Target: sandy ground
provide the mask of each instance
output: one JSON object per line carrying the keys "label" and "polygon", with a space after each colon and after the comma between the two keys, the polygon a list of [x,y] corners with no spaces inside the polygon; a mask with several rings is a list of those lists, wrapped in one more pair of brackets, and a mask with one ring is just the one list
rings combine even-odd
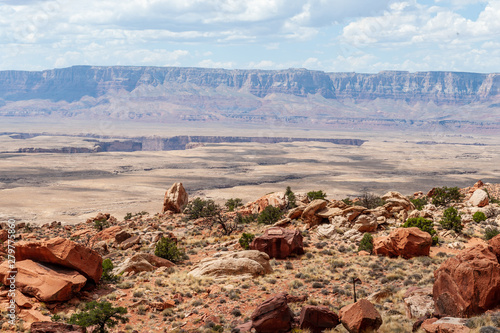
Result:
{"label": "sandy ground", "polygon": [[[145,210],[152,214],[160,211],[164,193],[174,182],[182,182],[191,197],[198,196],[212,198],[221,203],[228,198],[239,197],[248,202],[270,192],[283,191],[288,185],[296,192],[315,190],[324,190],[331,199],[358,195],[365,191],[381,194],[389,190],[396,190],[408,195],[420,190],[426,191],[436,186],[470,186],[478,179],[488,182],[500,183],[500,140],[496,137],[466,136],[449,133],[432,133],[428,134],[375,132],[369,133],[355,131],[335,132],[277,128],[272,131],[257,128],[237,129],[202,127],[198,129],[191,127],[139,124],[135,128],[114,124],[116,135],[159,135],[168,136],[181,134],[316,137],[349,137],[369,140],[360,147],[314,142],[303,142],[272,144],[212,144],[190,150],[180,151],[80,154],[30,154],[8,153],[0,154],[0,221],[12,218],[20,221],[44,223],[56,220],[65,223],[81,222],[99,212],[108,212],[120,218],[129,212],[133,213]],[[0,126],[0,132],[47,132],[46,136],[23,140],[14,140],[7,136],[0,136],[0,151],[8,151],[18,147],[75,145],[83,139],[52,135],[67,133],[100,132],[99,126],[83,125],[78,129],[47,124],[14,123]],[[416,144],[420,141],[434,141],[447,144]]]}

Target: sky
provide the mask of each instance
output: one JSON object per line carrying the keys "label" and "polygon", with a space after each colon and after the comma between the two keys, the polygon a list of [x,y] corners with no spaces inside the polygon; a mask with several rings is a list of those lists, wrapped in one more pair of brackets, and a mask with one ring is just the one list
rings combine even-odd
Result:
{"label": "sky", "polygon": [[0,0],[0,70],[40,70],[81,65],[108,66],[114,65],[133,66],[169,66],[267,70],[297,68],[335,72],[377,73],[384,70],[423,71],[452,71],[494,73],[500,72],[500,0],[238,0]]}

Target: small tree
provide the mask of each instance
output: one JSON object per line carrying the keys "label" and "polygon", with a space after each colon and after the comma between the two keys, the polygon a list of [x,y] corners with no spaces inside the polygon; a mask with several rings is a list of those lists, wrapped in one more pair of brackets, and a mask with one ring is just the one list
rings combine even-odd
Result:
{"label": "small tree", "polygon": [[95,301],[91,301],[85,305],[83,312],[73,314],[68,321],[69,323],[87,327],[96,325],[98,328],[98,333],[107,333],[106,327],[112,328],[120,322],[125,323],[129,321],[129,319],[123,315],[127,313],[127,309],[123,307],[113,307],[111,303],[106,301],[99,302]]}
{"label": "small tree", "polygon": [[311,191],[307,193],[307,196],[310,201],[312,201],[318,199],[325,199],[326,195],[322,190],[318,190],[320,191]]}
{"label": "small tree", "polygon": [[184,257],[184,253],[180,250],[178,248],[175,242],[171,239],[167,237],[163,237],[157,242],[154,254],[159,257],[169,260],[175,263],[181,261]]}
{"label": "small tree", "polygon": [[430,234],[432,238],[432,244],[435,245],[438,243],[438,238],[436,230],[434,230],[433,225],[433,221],[426,219],[422,217],[417,217],[419,218],[408,218],[404,224],[401,226],[405,228],[414,227],[420,228],[419,229]]}
{"label": "small tree", "polygon": [[184,211],[189,217],[191,219],[196,219],[204,217],[208,217],[213,216],[218,207],[213,200],[209,199],[208,200],[204,200],[198,197],[191,202],[187,205]]}
{"label": "small tree", "polygon": [[279,208],[269,205],[260,213],[257,219],[258,223],[261,223],[269,225],[269,224],[273,224],[278,221],[281,217],[282,216],[282,212]]}
{"label": "small tree", "polygon": [[294,193],[289,186],[286,187],[285,195],[287,199],[287,209],[289,209],[297,207],[296,202],[296,197]]}
{"label": "small tree", "polygon": [[487,227],[486,229],[485,227],[485,232],[484,239],[488,241],[489,240],[500,234],[500,232],[498,228],[492,227]]}
{"label": "small tree", "polygon": [[372,193],[366,192],[364,192],[359,198],[358,204],[361,206],[365,207],[368,209],[373,209],[377,207],[381,206],[385,204],[384,200],[378,196]]}
{"label": "small tree", "polygon": [[365,251],[371,254],[373,250],[373,236],[369,233],[365,233],[363,236],[362,240],[360,242],[358,249],[358,251]]}
{"label": "small tree", "polygon": [[234,211],[236,209],[241,206],[243,206],[241,198],[231,198],[226,201],[225,205],[230,212]]}
{"label": "small tree", "polygon": [[103,281],[107,281],[111,282],[116,281],[117,277],[116,276],[112,274],[112,269],[113,271],[114,266],[112,262],[109,258],[105,259],[104,259],[102,263],[103,271],[101,278]]}
{"label": "small tree", "polygon": [[437,206],[448,206],[450,203],[459,201],[463,197],[458,187],[441,187],[439,188],[435,188],[434,191],[433,195],[431,196],[432,200],[432,204],[436,205]]}
{"label": "small tree", "polygon": [[460,233],[463,228],[463,226],[461,222],[461,218],[457,210],[453,207],[450,207],[445,210],[443,214],[443,218],[441,219],[440,223],[444,229],[450,230],[451,229],[458,233]]}
{"label": "small tree", "polygon": [[484,221],[487,219],[485,214],[483,212],[479,211],[477,211],[473,216],[473,220],[477,223]]}
{"label": "small tree", "polygon": [[412,198],[410,197],[409,199],[412,204],[413,202],[413,204],[418,211],[422,210],[424,206],[428,204],[428,200],[427,197],[421,198]]}
{"label": "small tree", "polygon": [[250,233],[243,233],[240,239],[239,238],[239,243],[243,249],[247,250],[250,248],[250,244],[253,240],[255,237],[255,235]]}
{"label": "small tree", "polygon": [[101,231],[106,228],[107,228],[110,226],[110,222],[107,219],[103,218],[101,219],[95,219],[94,222],[94,227],[96,230]]}
{"label": "small tree", "polygon": [[351,201],[350,197],[347,197],[343,199],[342,198],[342,202],[349,206],[352,206],[354,204],[352,200]]}

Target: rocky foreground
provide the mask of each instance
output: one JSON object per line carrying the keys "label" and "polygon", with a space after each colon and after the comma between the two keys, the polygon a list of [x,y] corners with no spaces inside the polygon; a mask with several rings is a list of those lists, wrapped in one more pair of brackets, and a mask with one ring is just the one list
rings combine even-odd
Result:
{"label": "rocky foreground", "polygon": [[[65,323],[76,313],[84,312],[84,305],[90,301],[109,302],[115,307],[127,308],[126,320],[107,330],[111,332],[434,332],[500,332],[500,235],[494,236],[500,224],[500,185],[479,183],[462,190],[460,199],[442,204],[431,204],[440,189],[407,197],[397,192],[389,192],[366,203],[363,198],[336,200],[282,192],[272,193],[245,205],[232,201],[235,205],[195,216],[196,205],[207,201],[190,198],[181,183],[174,184],[165,195],[162,213],[154,214],[143,212],[127,214],[123,221],[105,213],[78,225],[66,225],[57,221],[41,226],[16,223],[15,326],[9,324],[9,305],[11,301],[7,241],[9,232],[5,223],[0,231],[2,257],[0,263],[0,308],[3,314],[0,324],[3,331],[48,332],[97,332],[98,326],[83,327]],[[160,255],[159,245],[166,240],[185,253],[165,258]],[[447,218],[449,206],[458,210],[460,223],[449,228],[441,222]],[[404,224],[419,218],[430,221],[432,231]],[[276,207],[279,215],[275,222],[268,218],[269,206]]]}

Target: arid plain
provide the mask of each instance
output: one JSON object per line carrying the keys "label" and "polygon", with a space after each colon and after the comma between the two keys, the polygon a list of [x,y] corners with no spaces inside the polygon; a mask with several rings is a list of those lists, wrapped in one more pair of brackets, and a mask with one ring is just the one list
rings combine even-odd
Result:
{"label": "arid plain", "polygon": [[[437,130],[430,133],[408,132],[366,132],[348,129],[344,131],[321,129],[303,129],[283,126],[227,127],[223,125],[199,124],[194,125],[103,122],[66,122],[2,120],[0,132],[17,133],[45,133],[29,139],[15,139],[6,133],[0,137],[0,220],[14,219],[37,224],[58,221],[65,223],[82,222],[99,212],[106,212],[121,218],[127,213],[146,211],[153,214],[161,210],[164,192],[175,182],[182,182],[191,197],[200,196],[213,199],[221,203],[226,199],[238,197],[246,201],[254,200],[267,193],[284,190],[288,185],[296,192],[315,190],[324,190],[330,199],[353,197],[367,191],[380,194],[390,190],[395,190],[407,195],[417,191],[425,191],[437,186],[471,186],[477,179],[500,184],[500,136],[456,133]],[[50,153],[17,153],[19,148],[91,147],[83,135],[88,133],[117,137],[193,135],[255,136],[309,138],[348,138],[368,140],[361,147],[317,142],[300,142],[269,144],[247,143],[231,143],[209,144],[189,150],[84,153],[72,154]],[[64,136],[77,133],[83,136]]]}

